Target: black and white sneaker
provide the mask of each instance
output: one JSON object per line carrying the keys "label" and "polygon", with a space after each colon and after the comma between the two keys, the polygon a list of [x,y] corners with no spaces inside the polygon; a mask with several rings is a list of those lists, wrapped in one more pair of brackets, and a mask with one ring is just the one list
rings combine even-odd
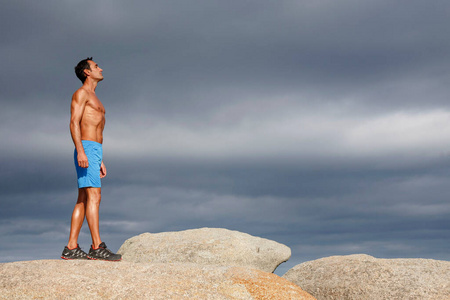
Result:
{"label": "black and white sneaker", "polygon": [[81,259],[83,260],[88,259],[87,255],[77,244],[77,248],[71,249],[69,249],[66,245],[62,253],[61,258],[67,260]]}
{"label": "black and white sneaker", "polygon": [[115,254],[110,250],[109,250],[104,242],[102,242],[97,249],[90,248],[88,256],[89,259],[97,260],[116,261],[120,261],[122,257],[121,256],[120,254]]}

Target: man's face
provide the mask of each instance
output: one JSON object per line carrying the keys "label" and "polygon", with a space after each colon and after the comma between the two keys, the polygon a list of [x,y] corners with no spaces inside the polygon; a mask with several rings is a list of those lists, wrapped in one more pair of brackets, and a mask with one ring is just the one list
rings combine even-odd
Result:
{"label": "man's face", "polygon": [[102,70],[98,65],[98,64],[93,61],[89,60],[88,62],[90,66],[90,70],[85,70],[89,76],[93,79],[100,81],[103,80]]}

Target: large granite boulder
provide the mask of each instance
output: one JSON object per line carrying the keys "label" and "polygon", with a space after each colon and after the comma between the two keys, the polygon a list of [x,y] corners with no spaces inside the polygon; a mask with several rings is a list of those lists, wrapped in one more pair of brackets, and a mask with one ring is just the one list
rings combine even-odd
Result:
{"label": "large granite boulder", "polygon": [[211,266],[200,266],[192,264],[140,264],[127,262],[40,260],[22,262],[6,263],[0,264],[0,299],[7,299],[143,299],[166,300],[175,299],[179,300],[206,299],[300,299],[311,300],[315,298],[303,291],[296,285],[274,274],[256,270],[239,267]]}
{"label": "large granite boulder", "polygon": [[248,234],[225,229],[213,228],[203,228],[174,232],[166,232],[153,234],[149,233],[144,233],[126,240],[117,253],[122,254],[123,260],[133,262],[145,263],[149,262],[156,263],[162,263],[185,262],[206,265],[239,266],[248,267],[261,270],[267,272],[272,272],[282,263],[288,260],[291,256],[291,252],[290,248],[282,244],[266,239],[252,236]]}
{"label": "large granite boulder", "polygon": [[427,259],[379,259],[366,255],[351,255],[347,256],[333,256],[299,264],[287,272],[283,277],[296,284],[319,300],[324,299],[369,299],[373,300],[382,299],[417,299],[424,300],[428,299],[439,300],[450,299],[450,262]]}

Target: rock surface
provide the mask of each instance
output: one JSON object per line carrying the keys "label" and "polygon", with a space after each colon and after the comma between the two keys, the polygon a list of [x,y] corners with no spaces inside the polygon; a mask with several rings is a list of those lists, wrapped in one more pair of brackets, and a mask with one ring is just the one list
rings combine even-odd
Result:
{"label": "rock surface", "polygon": [[120,248],[118,253],[122,254],[123,260],[128,261],[142,263],[166,263],[183,262],[205,265],[240,266],[258,269],[267,272],[273,272],[277,266],[286,261],[290,258],[291,252],[290,248],[282,244],[269,240],[252,236],[248,234],[230,230],[217,228],[202,228],[176,232],[166,232],[153,234],[149,233],[145,233],[128,239]]}
{"label": "rock surface", "polygon": [[153,263],[140,264],[129,262],[41,260],[21,262],[7,263],[0,264],[0,299],[157,299],[215,299],[309,299],[316,299],[303,291],[296,285],[274,274],[256,270],[239,267],[213,266],[201,266],[183,263],[171,264]]}
{"label": "rock surface", "polygon": [[287,272],[283,277],[296,284],[319,300],[324,299],[369,299],[373,300],[380,299],[418,299],[423,300],[428,299],[439,300],[450,299],[450,262],[427,259],[379,259],[366,255],[351,255],[347,256],[335,256],[299,264]]}

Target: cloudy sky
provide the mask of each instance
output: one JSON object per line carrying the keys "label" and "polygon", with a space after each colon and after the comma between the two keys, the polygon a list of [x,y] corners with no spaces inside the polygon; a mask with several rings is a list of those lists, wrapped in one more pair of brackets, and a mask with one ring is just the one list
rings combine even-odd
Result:
{"label": "cloudy sky", "polygon": [[[125,240],[140,233],[174,231],[205,227],[227,228],[278,241],[292,248],[292,258],[275,272],[281,274],[298,263],[327,256],[363,253],[382,258],[415,257],[450,260],[450,103],[450,41],[448,37],[450,5],[449,1],[269,0],[74,1],[1,1],[0,14],[2,71],[0,75],[0,161],[0,262],[36,259],[58,258],[67,242],[71,215],[77,192],[69,125],[71,95],[81,85],[72,70],[78,61],[90,56],[103,68],[105,80],[98,85],[97,94],[105,106],[107,120],[104,136],[104,160],[109,174],[103,181],[101,215],[101,237],[114,252]],[[79,241],[82,248],[89,250],[90,236],[85,222]]]}

